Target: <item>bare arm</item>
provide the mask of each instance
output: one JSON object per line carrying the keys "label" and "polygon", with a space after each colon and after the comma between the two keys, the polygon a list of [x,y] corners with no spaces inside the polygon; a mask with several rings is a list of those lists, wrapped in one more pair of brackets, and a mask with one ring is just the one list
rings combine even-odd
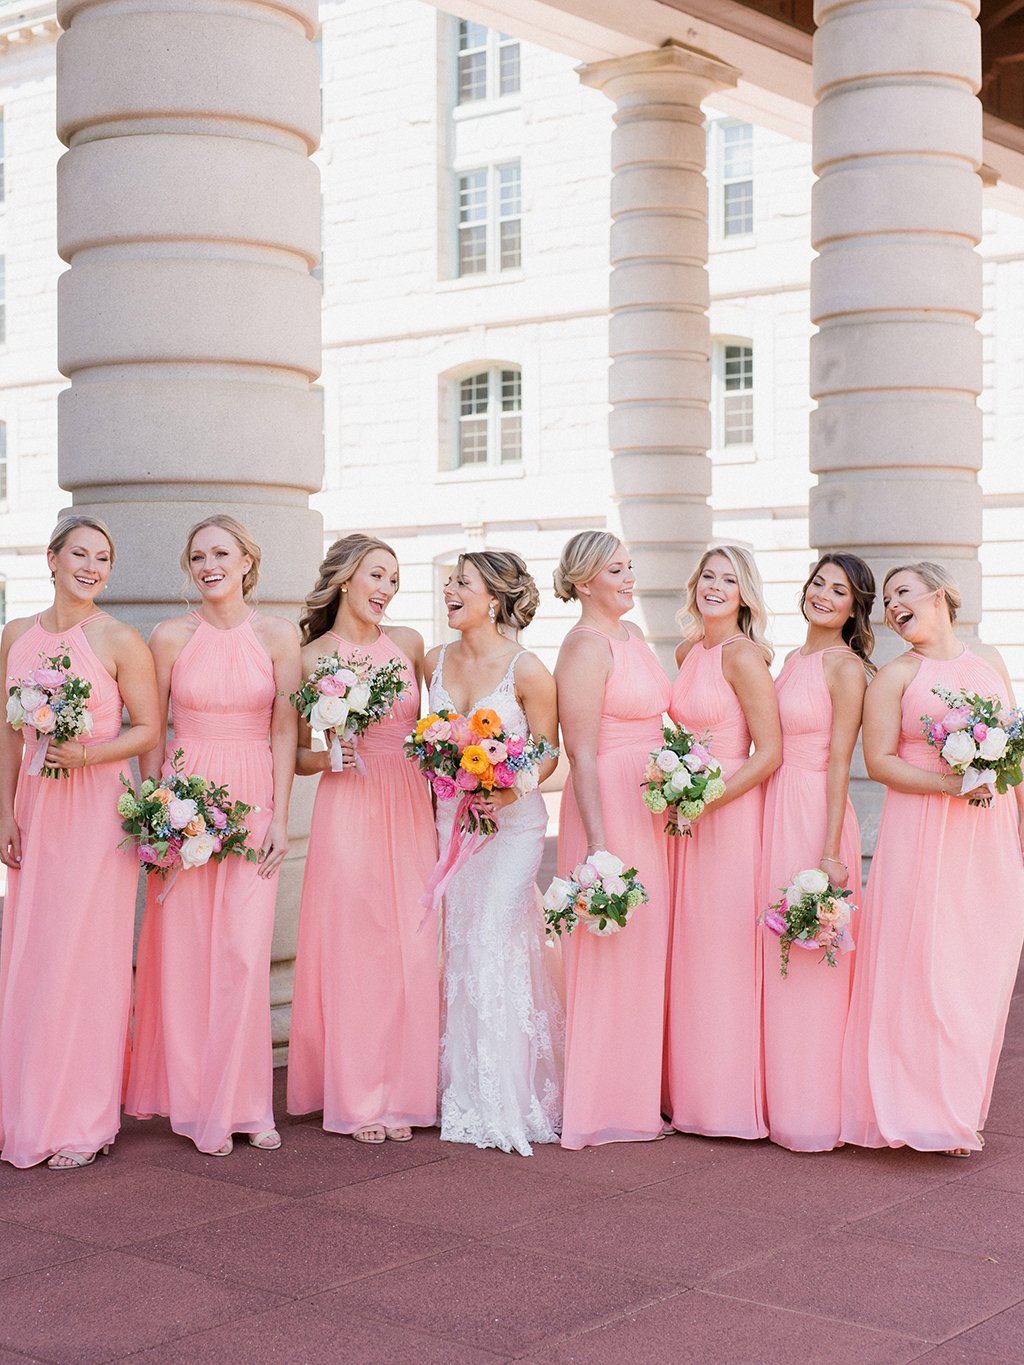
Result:
{"label": "bare arm", "polygon": [[300,652],[297,633],[292,623],[281,618],[267,617],[260,620],[260,638],[272,661],[276,691],[271,718],[270,735],[273,775],[273,817],[262,845],[259,875],[267,879],[277,872],[288,851],[288,810],[296,763],[297,735],[297,714],[289,698],[301,684]]}
{"label": "bare arm", "polygon": [[[295,768],[296,774],[302,776],[316,775],[330,769],[330,749],[313,749],[313,734],[306,720],[295,712],[297,722]],[[313,671],[319,660],[332,652],[319,640],[314,640],[300,649],[300,678],[292,692],[297,690]]]}
{"label": "bare arm", "polygon": [[[0,861],[12,868],[19,868],[21,860],[21,836],[14,815],[15,795],[24,746],[21,732],[15,730],[3,719],[0,723]],[[12,644],[32,626],[31,617],[9,622],[0,638],[0,679],[3,683],[5,705],[6,704],[8,659]]]}
{"label": "bare arm", "polygon": [[605,690],[612,668],[611,649],[606,640],[588,632],[570,632],[561,648],[555,670],[559,714],[565,751],[570,765],[574,794],[586,837],[588,853],[606,847],[606,841],[597,760],[597,752]]}
{"label": "bare arm", "polygon": [[846,812],[852,756],[861,724],[867,682],[862,662],[854,655],[834,654],[824,660],[826,680],[832,702],[832,723],[826,783],[826,832],[821,865],[833,884],[842,887],[847,885],[851,871],[859,873],[859,869],[847,869],[840,859],[840,844]]}
{"label": "bare arm", "polygon": [[[1014,691],[1005,662],[998,650],[991,646],[985,645],[979,645],[974,648],[977,653],[994,667],[999,674],[1003,682],[1010,708],[1016,706]],[[1024,848],[1024,782],[1013,789],[1018,808],[1022,848]]]}
{"label": "bare arm", "polygon": [[[554,747],[557,743],[558,727],[557,696],[554,678],[535,655],[525,654],[516,665],[515,679],[517,695],[526,715],[530,734],[534,740],[547,739]],[[518,799],[518,794],[513,788],[493,790],[488,799],[491,805],[498,809]],[[557,757],[552,757],[539,764],[538,780],[542,783],[557,767]]]}
{"label": "bare arm", "polygon": [[775,687],[765,659],[756,645],[746,640],[738,640],[723,649],[722,669],[724,677],[736,695],[744,714],[755,750],[728,781],[724,795],[713,803],[707,810],[716,811],[760,785],[780,765],[782,758],[782,740]]}
{"label": "bare arm", "polygon": [[149,647],[154,663],[156,683],[158,731],[151,746],[140,754],[140,771],[143,778],[159,776],[162,768],[167,739],[168,714],[172,670],[175,662],[190,637],[194,627],[188,619],[179,617],[159,623],[151,634]]}
{"label": "bare arm", "polygon": [[898,756],[901,725],[901,704],[906,687],[916,674],[917,666],[904,656],[891,661],[882,668],[868,687],[864,703],[863,746],[867,771],[871,778],[896,791],[913,794],[930,795],[942,794],[953,797],[959,794],[962,779],[954,773],[932,772],[914,766]]}

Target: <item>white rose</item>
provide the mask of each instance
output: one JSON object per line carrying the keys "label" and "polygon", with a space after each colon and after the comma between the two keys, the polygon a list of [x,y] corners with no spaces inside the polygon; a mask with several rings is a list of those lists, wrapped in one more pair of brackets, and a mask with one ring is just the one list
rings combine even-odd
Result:
{"label": "white rose", "polygon": [[208,833],[203,833],[187,839],[182,843],[180,854],[182,866],[186,869],[203,866],[208,862],[215,850],[216,842],[214,836]]}
{"label": "white rose", "polygon": [[603,884],[606,894],[611,897],[621,896],[626,894],[627,888],[626,882],[619,876],[611,876],[603,878]]}
{"label": "white rose", "polygon": [[25,723],[25,712],[18,694],[14,693],[8,697],[6,709],[6,720],[14,729],[20,729]]}
{"label": "white rose", "polygon": [[666,792],[675,795],[685,792],[690,785],[691,779],[690,769],[682,764],[667,778],[665,785]]}
{"label": "white rose", "polygon": [[802,896],[800,889],[795,885],[790,885],[786,890],[784,894],[787,905],[794,906],[798,904]]}
{"label": "white rose", "polygon": [[176,799],[171,800],[168,804],[167,809],[168,820],[171,826],[177,829],[182,829],[196,817],[198,810],[196,802],[190,799]]}
{"label": "white rose", "polygon": [[557,912],[567,907],[570,900],[570,883],[563,879],[555,876],[543,898],[543,906],[546,911]]}
{"label": "white rose", "polygon": [[535,764],[521,770],[517,773],[513,787],[521,796],[528,795],[538,787],[538,769]]}
{"label": "white rose", "polygon": [[33,687],[25,687],[21,689],[20,698],[23,709],[26,713],[35,710],[47,699],[47,695],[41,689]]}
{"label": "white rose", "polygon": [[691,773],[696,771],[702,767],[701,759],[692,753],[688,753],[682,760],[686,767]]}
{"label": "white rose", "polygon": [[655,762],[659,769],[667,774],[672,772],[679,767],[681,760],[671,749],[664,749],[655,756]]}
{"label": "white rose", "polygon": [[589,863],[597,872],[602,879],[609,877],[620,877],[625,864],[618,858],[606,850],[599,850],[586,858]]}
{"label": "white rose", "polygon": [[83,713],[81,729],[80,733],[84,735],[91,735],[93,732],[94,724],[92,714],[87,710]]}
{"label": "white rose", "polygon": [[971,735],[965,730],[959,730],[948,736],[941,750],[941,756],[950,766],[955,768],[969,765],[977,755],[977,746]]}
{"label": "white rose", "polygon": [[369,704],[371,692],[369,684],[365,682],[358,682],[350,688],[346,698],[349,710],[358,713],[364,712]]}
{"label": "white rose", "polygon": [[349,704],[345,699],[328,696],[320,696],[313,706],[309,718],[310,729],[318,731],[343,728],[348,718]]}
{"label": "white rose", "polygon": [[619,932],[621,926],[613,920],[607,918],[602,925],[601,921],[597,918],[590,917],[585,920],[585,924],[587,931],[599,936],[607,936]]}
{"label": "white rose", "polygon": [[827,874],[819,868],[811,868],[799,872],[794,879],[794,886],[799,895],[816,895],[824,893],[829,888],[829,880]]}
{"label": "white rose", "polygon": [[1008,735],[1004,729],[997,727],[990,727],[984,740],[980,742],[978,750],[979,756],[983,761],[990,762],[996,761],[1003,757],[1008,741]]}

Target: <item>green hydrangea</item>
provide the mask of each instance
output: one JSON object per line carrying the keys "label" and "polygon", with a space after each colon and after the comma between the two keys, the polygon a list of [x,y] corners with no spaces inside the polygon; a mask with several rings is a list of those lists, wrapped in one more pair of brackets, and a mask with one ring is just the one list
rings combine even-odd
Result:
{"label": "green hydrangea", "polygon": [[141,809],[137,800],[130,792],[125,792],[119,797],[117,805],[118,814],[123,818],[133,818],[139,814]]}
{"label": "green hydrangea", "polygon": [[705,791],[705,800],[709,802],[719,799],[726,792],[726,783],[721,777],[715,778],[708,782]]}
{"label": "green hydrangea", "polygon": [[656,814],[662,813],[667,807],[668,803],[661,791],[655,788],[647,788],[643,794],[643,799],[644,803],[649,810]]}
{"label": "green hydrangea", "polygon": [[142,783],[141,792],[143,798],[148,798],[155,790],[157,785],[155,781],[151,779],[147,779]]}
{"label": "green hydrangea", "polygon": [[635,888],[628,891],[626,895],[626,905],[628,909],[634,909],[644,903],[644,896],[641,890]]}
{"label": "green hydrangea", "polygon": [[694,819],[701,814],[704,807],[702,801],[681,801],[678,806],[679,817],[688,820]]}

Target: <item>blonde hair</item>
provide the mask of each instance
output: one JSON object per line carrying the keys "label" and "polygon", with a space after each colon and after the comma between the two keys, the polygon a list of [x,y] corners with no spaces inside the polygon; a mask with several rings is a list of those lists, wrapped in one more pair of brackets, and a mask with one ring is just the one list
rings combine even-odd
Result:
{"label": "blonde hair", "polygon": [[567,542],[562,551],[558,565],[553,574],[554,595],[560,600],[567,602],[578,599],[577,585],[585,583],[594,578],[614,556],[621,543],[618,537],[608,531],[588,530],[576,534]]}
{"label": "blonde hair", "polygon": [[234,539],[242,553],[251,557],[252,565],[243,578],[242,589],[243,599],[247,602],[253,598],[259,577],[261,558],[261,550],[251,533],[239,520],[227,514],[215,514],[196,523],[189,529],[179,563],[186,576],[185,592],[186,597],[192,581],[189,559],[194,538],[200,531],[209,527],[216,527],[225,531]]}
{"label": "blonde hair", "polygon": [[532,622],[540,602],[539,590],[523,559],[511,551],[489,549],[462,553],[458,560],[459,570],[466,561],[473,564],[480,574],[488,591],[497,599],[498,605],[495,615],[495,625],[507,625],[517,632],[526,628]]}
{"label": "blonde hair", "polygon": [[883,581],[883,595],[888,582],[897,575],[904,572],[912,572],[932,591],[941,591],[944,595],[951,623],[956,621],[958,612],[962,604],[962,596],[956,582],[945,567],[932,561],[920,561],[893,567],[887,572]]}
{"label": "blonde hair", "polygon": [[305,600],[305,608],[299,619],[301,643],[305,645],[327,632],[336,620],[339,599],[343,585],[350,580],[365,557],[374,550],[384,551],[397,560],[397,556],[391,546],[380,539],[363,533],[353,533],[334,542],[327,551],[321,564],[315,586]]}
{"label": "blonde hair", "polygon": [[[95,530],[105,537],[109,545],[111,566],[115,562],[116,550],[112,535],[105,523],[98,519],[84,514],[69,514],[58,521],[50,537],[47,547],[47,553],[57,554],[63,547],[75,529],[85,527]],[[51,572],[51,582],[54,577]]]}
{"label": "blonde hair", "polygon": [[756,644],[770,664],[775,653],[767,638],[767,609],[765,604],[761,577],[751,554],[745,548],[734,545],[714,545],[701,556],[687,583],[685,605],[675,618],[687,640],[701,640],[705,634],[704,625],[697,599],[697,588],[702,572],[711,557],[721,556],[727,559],[735,572],[741,603],[738,616],[738,630]]}

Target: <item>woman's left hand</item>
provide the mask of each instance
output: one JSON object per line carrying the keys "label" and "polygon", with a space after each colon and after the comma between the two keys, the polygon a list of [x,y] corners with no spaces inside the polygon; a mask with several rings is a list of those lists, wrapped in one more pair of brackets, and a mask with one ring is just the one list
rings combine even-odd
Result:
{"label": "woman's left hand", "polygon": [[828,877],[831,885],[839,890],[848,887],[849,877],[849,871],[845,864],[837,859],[822,857],[819,863],[819,867]]}
{"label": "woman's left hand", "polygon": [[87,751],[83,741],[72,739],[59,744],[51,740],[48,746],[43,766],[70,770],[86,767]]}
{"label": "woman's left hand", "polygon": [[279,869],[288,851],[289,843],[286,824],[275,819],[271,822],[260,851],[258,867],[258,875],[264,878],[272,877]]}
{"label": "woman's left hand", "polygon": [[495,788],[483,798],[493,811],[497,811],[514,803],[518,798],[518,794],[511,788]]}

